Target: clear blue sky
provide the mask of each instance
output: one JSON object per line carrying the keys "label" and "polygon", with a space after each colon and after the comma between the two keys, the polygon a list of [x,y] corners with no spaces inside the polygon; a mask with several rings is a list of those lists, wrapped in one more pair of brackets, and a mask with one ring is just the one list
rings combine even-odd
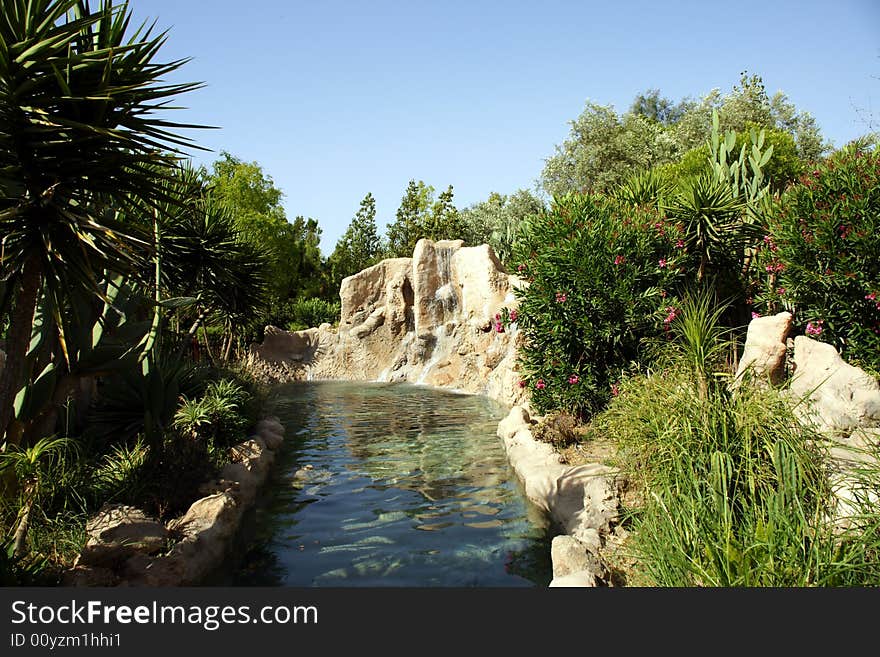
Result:
{"label": "clear blue sky", "polygon": [[380,228],[393,217],[409,178],[421,179],[439,190],[452,183],[458,208],[483,200],[493,191],[504,193],[534,186],[545,160],[568,134],[568,122],[580,114],[587,99],[624,111],[637,93],[655,87],[672,100],[701,96],[716,87],[728,92],[744,70],[761,75],[770,95],[782,89],[800,110],[812,112],[826,137],[837,146],[868,131],[867,118],[880,128],[880,0],[640,2],[420,0],[358,2],[278,0],[130,0],[136,16],[154,18],[171,32],[161,58],[193,57],[174,79],[206,81],[207,87],[179,99],[188,110],[173,112],[177,120],[219,126],[220,130],[195,132],[198,142],[215,152],[194,155],[195,162],[209,164],[225,149],[245,161],[257,161],[283,191],[287,216],[305,215],[318,219],[323,229],[322,250],[329,254],[368,191],[376,197]]}

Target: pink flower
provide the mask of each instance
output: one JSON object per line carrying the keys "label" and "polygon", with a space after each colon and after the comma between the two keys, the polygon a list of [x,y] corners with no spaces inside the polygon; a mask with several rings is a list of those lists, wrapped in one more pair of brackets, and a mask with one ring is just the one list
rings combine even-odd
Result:
{"label": "pink flower", "polygon": [[562,303],[566,302],[567,298],[566,294],[562,292],[557,292],[556,295],[555,299],[557,303]]}
{"label": "pink flower", "polygon": [[495,316],[495,318],[496,322],[502,321],[501,320],[502,318],[500,313],[496,313]]}
{"label": "pink flower", "polygon": [[685,248],[685,244],[683,240],[679,238],[676,242],[675,247],[679,249],[681,249]]}
{"label": "pink flower", "polygon": [[521,273],[521,272],[525,271],[526,267],[524,264],[520,264],[517,268],[517,271]]}
{"label": "pink flower", "polygon": [[782,287],[781,287],[777,289],[777,294],[781,295],[785,295],[786,291],[786,288]]}
{"label": "pink flower", "polygon": [[875,301],[877,296],[875,292],[872,292],[865,296],[865,299],[871,301]]}
{"label": "pink flower", "polygon": [[611,395],[615,397],[619,395],[619,387],[617,383],[613,383],[611,386]]}
{"label": "pink flower", "polygon": [[823,329],[822,325],[824,320],[817,320],[815,324],[812,322],[808,322],[805,331],[807,335],[815,335],[817,336],[821,334]]}
{"label": "pink flower", "polygon": [[504,333],[505,331],[503,324],[500,322],[496,322],[495,325],[495,331],[498,333]]}
{"label": "pink flower", "polygon": [[535,385],[537,389],[544,389],[546,386],[545,381],[544,383],[543,379],[539,379],[536,383]]}
{"label": "pink flower", "polygon": [[667,261],[665,258],[661,258],[658,263],[659,267],[661,268],[665,268],[667,265]]}
{"label": "pink flower", "polygon": [[511,322],[516,322],[518,318],[518,314],[517,310],[511,310],[509,314],[509,318]]}
{"label": "pink flower", "polygon": [[524,380],[519,380],[518,384],[520,388],[525,388],[527,384],[528,383]]}
{"label": "pink flower", "polygon": [[760,317],[762,316],[758,313],[753,311],[751,314],[752,319],[755,319]]}
{"label": "pink flower", "polygon": [[625,263],[626,259],[625,257],[621,255],[616,255],[614,261],[614,265],[620,265]]}
{"label": "pink flower", "polygon": [[579,382],[579,378],[577,375],[573,375],[568,378],[568,383],[574,385],[572,384],[576,384]]}

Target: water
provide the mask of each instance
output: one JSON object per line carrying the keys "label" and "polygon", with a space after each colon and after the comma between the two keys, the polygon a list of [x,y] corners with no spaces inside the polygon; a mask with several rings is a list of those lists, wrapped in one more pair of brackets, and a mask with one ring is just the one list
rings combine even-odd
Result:
{"label": "water", "polygon": [[545,586],[551,578],[548,520],[526,499],[494,431],[504,409],[488,399],[410,385],[321,382],[278,386],[269,403],[286,428],[286,442],[274,479],[269,479],[264,497],[246,517],[240,550],[225,570],[222,584],[250,586]]}

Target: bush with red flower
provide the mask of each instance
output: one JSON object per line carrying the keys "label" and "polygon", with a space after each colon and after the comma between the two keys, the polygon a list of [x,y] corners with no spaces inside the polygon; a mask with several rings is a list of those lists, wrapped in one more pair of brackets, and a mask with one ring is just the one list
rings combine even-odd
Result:
{"label": "bush with red flower", "polygon": [[655,209],[626,207],[611,199],[597,195],[575,195],[557,198],[549,210],[531,219],[518,240],[515,259],[530,276],[530,285],[519,291],[517,323],[526,341],[520,352],[520,369],[525,383],[531,390],[532,403],[540,413],[561,409],[585,418],[603,407],[610,397],[613,385],[630,363],[640,358],[644,339],[664,335],[663,324],[676,302],[676,291],[685,276],[682,265],[686,256],[676,244],[681,234]]}
{"label": "bush with red flower", "polygon": [[760,312],[794,311],[797,328],[813,338],[831,343],[846,357],[876,371],[880,369],[880,305],[876,302],[880,287],[880,147],[865,141],[847,146],[817,164],[803,176],[798,184],[790,188],[776,206],[768,225],[769,234],[758,249],[759,269],[764,275],[762,293],[756,299]]}

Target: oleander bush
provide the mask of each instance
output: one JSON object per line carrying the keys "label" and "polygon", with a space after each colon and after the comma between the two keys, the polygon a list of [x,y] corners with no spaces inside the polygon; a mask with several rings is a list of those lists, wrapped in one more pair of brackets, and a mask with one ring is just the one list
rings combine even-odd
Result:
{"label": "oleander bush", "polygon": [[875,142],[863,141],[847,146],[814,166],[778,203],[770,221],[769,232],[758,252],[759,271],[765,275],[756,302],[761,313],[771,313],[786,309],[794,312],[797,327],[814,338],[831,343],[847,358],[876,371],[880,368],[880,153]]}
{"label": "oleander bush", "polygon": [[526,340],[520,352],[520,367],[524,377],[520,385],[530,387],[533,403],[540,413],[559,408],[584,418],[600,409],[612,395],[613,386],[630,363],[640,358],[644,339],[661,335],[678,312],[675,291],[683,279],[684,241],[679,228],[668,221],[655,207],[629,206],[599,195],[570,195],[556,199],[549,210],[528,220],[519,238],[515,255],[518,271],[530,284],[518,292],[520,303],[516,318]]}

